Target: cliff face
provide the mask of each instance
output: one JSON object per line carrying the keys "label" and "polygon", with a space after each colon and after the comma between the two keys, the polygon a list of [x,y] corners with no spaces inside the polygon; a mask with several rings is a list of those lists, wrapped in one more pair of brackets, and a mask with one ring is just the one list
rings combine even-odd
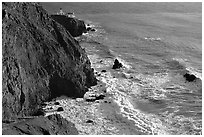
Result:
{"label": "cliff face", "polygon": [[51,15],[51,16],[55,21],[59,23],[67,29],[73,37],[76,37],[82,35],[83,32],[86,32],[86,27],[84,21],[74,18],[70,18],[64,15]]}
{"label": "cliff face", "polygon": [[7,120],[12,119],[18,116],[33,115],[36,111],[41,103],[57,96],[64,95],[71,97],[82,97],[89,87],[96,84],[96,79],[91,68],[89,60],[84,51],[66,29],[52,19],[50,17],[44,9],[38,3],[2,3],[2,52],[3,56],[2,61],[2,75],[3,79],[2,84],[2,114],[3,120]]}

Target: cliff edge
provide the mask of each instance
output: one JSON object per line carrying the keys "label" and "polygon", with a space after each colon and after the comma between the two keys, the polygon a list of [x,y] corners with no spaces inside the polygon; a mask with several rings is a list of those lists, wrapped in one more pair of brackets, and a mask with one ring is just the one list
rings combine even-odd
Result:
{"label": "cliff edge", "polygon": [[37,3],[2,3],[2,55],[3,53],[2,62],[2,79],[3,77],[2,86],[2,120],[11,120],[16,118],[35,114],[42,103],[43,102],[59,96],[64,95],[71,97],[83,97],[83,96],[89,87],[96,84],[96,79],[94,75],[93,70],[90,65],[90,62],[85,52],[76,41],[65,28],[51,18],[45,10]]}
{"label": "cliff edge", "polygon": [[66,15],[51,15],[52,18],[57,22],[66,28],[74,38],[75,37],[82,35],[83,32],[87,32],[86,27],[84,21],[80,20],[76,18],[67,17]]}

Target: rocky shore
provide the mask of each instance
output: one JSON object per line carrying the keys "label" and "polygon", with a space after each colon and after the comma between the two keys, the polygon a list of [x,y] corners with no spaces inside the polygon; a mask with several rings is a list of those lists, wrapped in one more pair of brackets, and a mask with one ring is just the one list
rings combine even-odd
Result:
{"label": "rocky shore", "polygon": [[[44,113],[41,110],[44,102],[49,101],[57,97],[64,95],[70,98],[74,98],[83,97],[86,92],[91,86],[96,85],[97,82],[95,77],[89,60],[84,49],[82,49],[78,42],[70,35],[77,33],[65,28],[57,22],[45,11],[39,3],[4,3],[2,5],[2,52],[3,56],[2,61],[2,110],[3,134],[76,134],[78,133],[70,122],[66,122],[60,115],[54,115],[47,117],[43,117]],[[53,123],[53,127],[49,126]]]}

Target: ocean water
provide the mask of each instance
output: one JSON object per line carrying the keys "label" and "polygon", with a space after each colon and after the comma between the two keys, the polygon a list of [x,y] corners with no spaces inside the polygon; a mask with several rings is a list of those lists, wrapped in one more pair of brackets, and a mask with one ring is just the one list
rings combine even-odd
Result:
{"label": "ocean water", "polygon": [[[85,43],[89,45],[89,48],[94,47],[97,51],[97,55],[104,59],[111,60],[118,58],[125,66],[125,68],[114,72],[110,69],[113,75],[117,73],[117,80],[112,83],[116,83],[117,96],[121,96],[128,97],[126,106],[122,105],[123,109],[122,114],[131,116],[134,119],[141,131],[147,134],[202,134],[202,22],[201,3],[160,3],[156,4],[150,3],[122,3],[62,3],[43,3],[50,13],[55,12],[61,5],[67,11],[75,11],[76,16],[84,20],[88,24],[96,30],[96,32],[90,32],[78,38],[82,45]],[[186,73],[194,74],[197,78],[195,82],[187,82],[183,76]],[[122,101],[118,100],[119,104]]]}

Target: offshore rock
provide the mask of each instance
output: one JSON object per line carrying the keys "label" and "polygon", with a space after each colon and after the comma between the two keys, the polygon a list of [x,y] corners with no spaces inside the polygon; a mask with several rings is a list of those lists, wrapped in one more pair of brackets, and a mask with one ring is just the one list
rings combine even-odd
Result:
{"label": "offshore rock", "polygon": [[94,86],[97,82],[90,64],[90,62],[85,52],[78,43],[63,26],[53,20],[42,7],[42,6],[37,3],[14,3],[10,2],[8,3],[2,3],[2,8],[5,12],[6,16],[2,20],[2,79],[2,117],[5,121],[14,119],[18,116],[27,116],[35,114],[43,102],[51,100],[53,98],[63,95],[70,97],[83,97],[83,96],[90,86]]}
{"label": "offshore rock", "polygon": [[67,120],[63,118],[58,114],[54,114],[56,115],[51,115],[47,117],[40,117],[32,119],[27,120],[22,122],[16,123],[14,124],[3,128],[2,133],[4,135],[77,135],[78,133],[77,129],[76,129],[74,124],[70,122],[66,121]]}
{"label": "offshore rock", "polygon": [[76,18],[67,17],[66,15],[51,15],[52,18],[57,22],[66,28],[74,38],[75,37],[82,35],[82,33],[86,33],[87,32],[86,27],[84,21],[80,20]]}
{"label": "offshore rock", "polygon": [[118,69],[122,67],[123,65],[116,59],[115,58],[114,64],[112,68],[113,69]]}
{"label": "offshore rock", "polygon": [[196,78],[196,76],[195,75],[186,73],[187,74],[182,75],[186,78],[186,81],[191,82],[193,82]]}

